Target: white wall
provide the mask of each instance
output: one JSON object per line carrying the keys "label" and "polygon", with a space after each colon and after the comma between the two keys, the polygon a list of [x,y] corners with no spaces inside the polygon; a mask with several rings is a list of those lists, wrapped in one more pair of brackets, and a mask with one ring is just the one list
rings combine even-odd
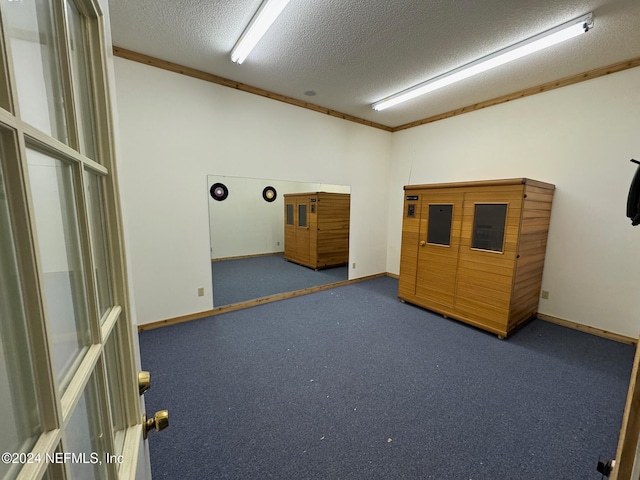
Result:
{"label": "white wall", "polygon": [[[116,58],[115,63],[121,154],[119,160],[121,187],[126,214],[138,323],[142,324],[212,309],[208,208],[207,174],[351,185],[352,209],[350,251],[357,268],[350,270],[350,279],[386,271],[387,198],[390,146],[390,133],[126,60]],[[198,287],[205,287],[205,296],[197,297]]]}
{"label": "white wall", "polygon": [[[284,252],[284,195],[290,193],[314,192],[319,191],[349,193],[350,187],[342,185],[333,185],[240,177],[208,175],[206,187],[208,192],[213,184],[222,183],[228,188],[229,194],[225,200],[219,202],[208,195],[211,254],[212,259],[280,252]],[[277,192],[275,200],[268,202],[262,198],[263,189],[268,186],[273,187]]]}
{"label": "white wall", "polygon": [[627,192],[636,166],[629,162],[630,158],[640,159],[640,68],[633,69],[393,134],[392,141],[387,270],[398,274],[402,215],[403,185],[414,184],[523,177],[549,182],[556,185],[542,289],[551,291],[549,300],[541,300],[539,312],[635,338],[640,332],[640,297],[637,293],[640,282],[640,228],[633,228],[625,216]]}
{"label": "white wall", "polygon": [[[122,59],[115,59],[122,151],[120,166],[127,216],[139,324],[211,309],[207,174],[351,185],[352,201],[351,262],[357,265],[350,279],[386,271],[399,273],[403,185],[516,177],[528,177],[556,184],[543,286],[551,295],[539,305],[542,313],[629,336],[640,334],[640,302],[633,288],[640,283],[640,255],[636,254],[640,230],[632,228],[624,215],[628,186],[635,169],[628,159],[640,156],[640,88],[640,68],[627,71],[392,134]],[[205,297],[197,297],[197,287],[205,287]]]}

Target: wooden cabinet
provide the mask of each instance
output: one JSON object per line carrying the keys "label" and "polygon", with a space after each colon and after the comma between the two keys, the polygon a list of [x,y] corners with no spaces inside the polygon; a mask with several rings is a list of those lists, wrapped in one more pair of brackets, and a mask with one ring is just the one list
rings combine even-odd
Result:
{"label": "wooden cabinet", "polygon": [[284,255],[287,260],[316,269],[342,265],[347,264],[349,259],[349,239],[350,195],[339,193],[314,192],[310,193],[284,194],[285,242]]}
{"label": "wooden cabinet", "polygon": [[555,185],[523,178],[502,180],[405,186],[405,193],[398,298],[506,337],[515,328],[536,315],[538,306],[553,194]]}

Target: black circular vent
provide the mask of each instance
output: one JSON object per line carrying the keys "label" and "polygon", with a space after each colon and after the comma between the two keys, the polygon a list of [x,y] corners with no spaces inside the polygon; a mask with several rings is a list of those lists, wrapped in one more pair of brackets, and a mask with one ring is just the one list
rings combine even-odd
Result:
{"label": "black circular vent", "polygon": [[264,200],[268,202],[274,202],[277,197],[277,193],[274,187],[270,186],[268,186],[263,189],[262,195]]}
{"label": "black circular vent", "polygon": [[210,194],[213,199],[217,201],[221,201],[225,200],[228,196],[228,188],[224,184],[220,183],[214,183],[210,189]]}

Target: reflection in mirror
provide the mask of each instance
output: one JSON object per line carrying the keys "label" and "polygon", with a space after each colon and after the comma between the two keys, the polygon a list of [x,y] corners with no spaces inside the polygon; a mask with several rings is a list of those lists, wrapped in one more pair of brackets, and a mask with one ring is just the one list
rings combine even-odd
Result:
{"label": "reflection in mirror", "polygon": [[[284,260],[284,234],[285,216],[284,195],[292,193],[320,192],[350,193],[350,186],[214,175],[207,175],[209,213],[211,261],[214,308],[255,299],[341,281],[348,280],[348,266],[315,270]],[[224,199],[214,198],[208,192],[215,183],[224,184],[228,193]],[[267,186],[275,189],[275,198],[264,199],[263,194]]]}

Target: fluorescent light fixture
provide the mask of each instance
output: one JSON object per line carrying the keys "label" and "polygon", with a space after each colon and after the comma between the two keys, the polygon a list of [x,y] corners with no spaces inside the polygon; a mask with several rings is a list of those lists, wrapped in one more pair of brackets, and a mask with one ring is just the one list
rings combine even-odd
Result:
{"label": "fluorescent light fixture", "polygon": [[241,65],[251,51],[262,37],[289,2],[289,0],[264,0],[249,24],[242,34],[231,52],[231,60]]}
{"label": "fluorescent light fixture", "polygon": [[589,13],[530,38],[446,73],[397,93],[372,104],[374,110],[380,111],[406,101],[502,65],[574,37],[591,29],[593,25],[593,14]]}

